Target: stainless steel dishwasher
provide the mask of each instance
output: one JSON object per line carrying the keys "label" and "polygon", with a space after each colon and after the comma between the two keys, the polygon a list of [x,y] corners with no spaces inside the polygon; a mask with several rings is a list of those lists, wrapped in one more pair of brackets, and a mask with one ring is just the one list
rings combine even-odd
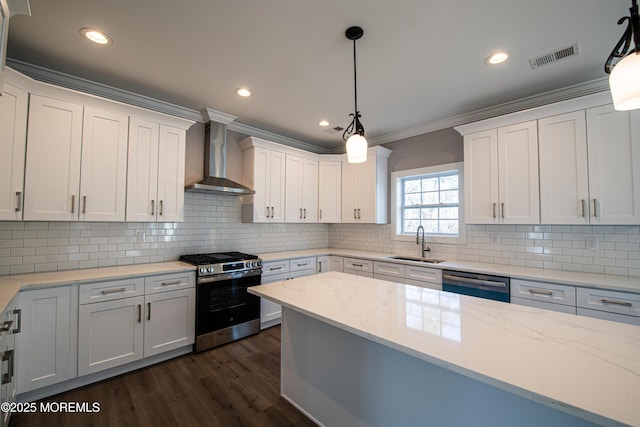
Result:
{"label": "stainless steel dishwasher", "polygon": [[442,290],[449,292],[506,302],[510,302],[510,277],[505,277],[465,272],[450,270],[443,270],[442,283]]}

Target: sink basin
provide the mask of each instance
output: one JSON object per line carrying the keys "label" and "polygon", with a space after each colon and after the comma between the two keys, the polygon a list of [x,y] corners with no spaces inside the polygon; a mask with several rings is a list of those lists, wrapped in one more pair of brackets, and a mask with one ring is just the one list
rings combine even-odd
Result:
{"label": "sink basin", "polygon": [[391,256],[390,258],[392,259],[410,261],[420,262],[425,263],[436,264],[441,263],[446,261],[443,260],[434,259],[426,258],[413,257],[403,256]]}

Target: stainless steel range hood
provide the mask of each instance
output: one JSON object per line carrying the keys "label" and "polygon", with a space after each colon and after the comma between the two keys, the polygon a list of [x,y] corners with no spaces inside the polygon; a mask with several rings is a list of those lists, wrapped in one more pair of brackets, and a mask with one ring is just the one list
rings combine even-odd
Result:
{"label": "stainless steel range hood", "polygon": [[[185,191],[194,192],[216,194],[241,196],[254,194],[255,191],[245,186],[226,178],[226,153],[227,131],[227,124],[219,121],[209,120],[206,124],[205,130],[204,179],[198,182],[185,187]],[[221,113],[206,109],[205,112],[210,119],[213,114],[219,119]],[[236,117],[225,115],[223,117],[233,117],[232,121]]]}

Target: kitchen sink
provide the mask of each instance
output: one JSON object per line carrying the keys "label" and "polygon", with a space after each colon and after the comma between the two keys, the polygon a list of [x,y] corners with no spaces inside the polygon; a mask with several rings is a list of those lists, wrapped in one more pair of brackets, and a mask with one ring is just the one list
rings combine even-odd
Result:
{"label": "kitchen sink", "polygon": [[425,263],[434,264],[445,262],[445,260],[442,260],[427,258],[412,257],[406,256],[391,256],[390,259],[402,260],[407,261],[412,261]]}

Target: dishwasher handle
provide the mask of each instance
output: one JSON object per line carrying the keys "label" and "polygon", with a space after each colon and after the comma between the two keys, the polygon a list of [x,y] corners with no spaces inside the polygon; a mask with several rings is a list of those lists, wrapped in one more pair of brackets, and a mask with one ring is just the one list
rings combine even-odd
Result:
{"label": "dishwasher handle", "polygon": [[488,280],[483,280],[451,275],[449,274],[443,274],[443,280],[450,280],[458,282],[462,284],[466,284],[480,286],[486,286],[502,288],[507,288],[507,283],[503,282]]}

